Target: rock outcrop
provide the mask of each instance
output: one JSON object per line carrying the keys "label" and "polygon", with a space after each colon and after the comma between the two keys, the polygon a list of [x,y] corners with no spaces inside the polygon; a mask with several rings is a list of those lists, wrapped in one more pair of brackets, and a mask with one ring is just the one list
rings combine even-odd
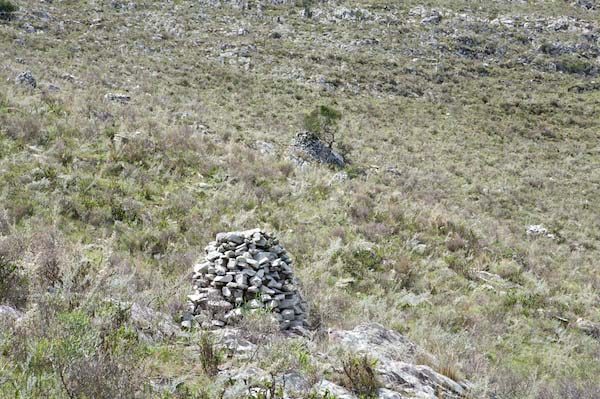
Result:
{"label": "rock outcrop", "polygon": [[[466,383],[456,381],[435,371],[427,365],[415,365],[415,357],[417,350],[416,345],[397,332],[385,329],[382,325],[374,323],[361,325],[351,330],[333,331],[330,335],[332,342],[337,343],[352,353],[369,355],[377,360],[377,371],[381,382],[383,386],[380,390],[379,398],[403,398],[407,397],[436,398],[440,395],[445,398],[460,398],[464,396],[468,388]],[[353,399],[356,396],[348,396]]]}
{"label": "rock outcrop", "polygon": [[315,162],[336,167],[344,167],[346,163],[342,156],[326,145],[313,134],[306,132],[302,132],[297,134],[297,135],[292,142],[290,153],[291,159],[296,163],[301,166],[311,162]]}
{"label": "rock outcrop", "polygon": [[[306,321],[305,306],[297,290],[291,266],[292,261],[275,236],[257,229],[247,231],[222,233],[217,234],[216,239],[205,248],[206,254],[204,261],[194,266],[193,278],[195,293],[188,296],[191,312],[196,320],[203,328],[220,327],[237,324],[245,311],[253,312],[261,309],[273,312],[274,317],[279,321],[282,330],[305,327]],[[190,327],[192,320],[188,320],[185,326]]]}
{"label": "rock outcrop", "polygon": [[[238,398],[245,392],[263,392],[269,387],[282,390],[283,398],[319,397],[333,397],[341,399],[357,399],[361,397],[349,388],[340,385],[335,377],[338,372],[334,365],[339,363],[339,349],[357,355],[366,354],[376,362],[376,376],[380,384],[375,396],[379,399],[406,399],[411,398],[432,399],[443,398],[458,399],[468,396],[469,383],[462,381],[456,381],[437,372],[427,365],[417,365],[416,356],[419,351],[418,347],[404,336],[375,323],[358,325],[353,330],[334,330],[329,333],[329,343],[327,353],[321,352],[323,347],[317,347],[314,342],[302,341],[307,338],[298,338],[307,348],[311,348],[311,361],[318,365],[318,369],[329,370],[328,377],[315,379],[299,370],[289,370],[275,375],[255,366],[247,366],[241,369],[225,370],[219,374],[218,380],[232,382],[224,391],[224,398]],[[258,353],[255,347],[248,348],[249,344],[241,345],[243,332],[226,328],[218,331],[228,333],[219,340],[229,348],[240,348],[235,355],[245,357],[248,352]]]}

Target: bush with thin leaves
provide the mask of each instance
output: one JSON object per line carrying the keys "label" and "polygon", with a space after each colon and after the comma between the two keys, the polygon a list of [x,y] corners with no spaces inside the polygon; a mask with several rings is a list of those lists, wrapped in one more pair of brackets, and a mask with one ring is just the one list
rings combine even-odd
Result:
{"label": "bush with thin leaves", "polygon": [[215,376],[218,372],[218,367],[222,360],[221,352],[217,348],[213,336],[209,332],[203,331],[200,336],[199,344],[200,350],[200,360],[202,368],[205,373],[210,376]]}
{"label": "bush with thin leaves", "polygon": [[381,384],[377,377],[375,368],[377,363],[377,359],[371,359],[368,355],[358,356],[347,354],[342,361],[342,372],[340,378],[340,384],[353,392],[361,398],[372,398],[377,397]]}
{"label": "bush with thin leaves", "polygon": [[331,148],[335,141],[338,128],[337,125],[342,116],[342,113],[326,105],[320,105],[304,117],[304,128],[308,131],[327,144]]}

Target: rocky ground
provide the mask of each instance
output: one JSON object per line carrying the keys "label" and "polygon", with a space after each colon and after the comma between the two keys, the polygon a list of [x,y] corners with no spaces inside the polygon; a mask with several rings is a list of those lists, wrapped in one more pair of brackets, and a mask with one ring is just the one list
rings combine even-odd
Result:
{"label": "rocky ground", "polygon": [[[402,398],[596,398],[600,396],[600,281],[597,270],[600,236],[599,58],[600,10],[594,1],[475,2],[458,0],[388,2],[380,0],[340,1],[235,0],[119,1],[12,1],[0,0],[0,387],[0,397],[34,398],[361,397]],[[255,229],[274,232],[290,258],[254,269],[257,253],[224,247],[211,265],[194,270],[208,255],[203,249],[221,232]],[[229,325],[212,314],[203,326],[191,322],[187,295],[204,304],[203,289],[218,290],[230,308],[242,297],[239,325]],[[275,320],[264,304],[285,299],[288,260],[293,260],[294,284],[305,306],[292,311],[306,329],[301,334],[279,331],[291,309]],[[250,312],[247,289],[265,284],[270,297]],[[264,270],[264,276],[248,285],[236,275]]]}

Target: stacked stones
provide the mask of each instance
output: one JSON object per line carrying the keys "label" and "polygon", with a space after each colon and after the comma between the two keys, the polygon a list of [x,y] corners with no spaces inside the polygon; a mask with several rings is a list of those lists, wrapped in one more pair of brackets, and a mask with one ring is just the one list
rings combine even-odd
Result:
{"label": "stacked stones", "polygon": [[244,308],[253,311],[260,309],[271,310],[280,323],[281,330],[305,326],[305,306],[295,286],[291,265],[292,261],[274,236],[259,229],[247,230],[249,231],[221,233],[217,234],[216,239],[205,248],[206,253],[205,261],[194,266],[194,273],[193,277],[195,293],[188,296],[192,312],[203,328],[220,327],[237,323],[240,319]]}

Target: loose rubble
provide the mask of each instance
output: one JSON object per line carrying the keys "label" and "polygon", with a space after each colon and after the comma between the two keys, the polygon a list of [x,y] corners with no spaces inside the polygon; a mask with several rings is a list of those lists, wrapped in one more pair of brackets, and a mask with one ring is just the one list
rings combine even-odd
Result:
{"label": "loose rubble", "polygon": [[[194,266],[193,281],[195,292],[188,296],[191,313],[196,321],[204,328],[217,328],[236,324],[241,320],[244,311],[255,312],[261,310],[271,311],[280,324],[281,330],[300,329],[306,327],[306,316],[305,305],[297,290],[291,266],[292,261],[276,237],[259,229],[247,230],[249,231],[221,233],[217,234],[216,239],[205,248],[206,254],[204,261]],[[186,320],[184,327],[191,327],[190,320]]]}

